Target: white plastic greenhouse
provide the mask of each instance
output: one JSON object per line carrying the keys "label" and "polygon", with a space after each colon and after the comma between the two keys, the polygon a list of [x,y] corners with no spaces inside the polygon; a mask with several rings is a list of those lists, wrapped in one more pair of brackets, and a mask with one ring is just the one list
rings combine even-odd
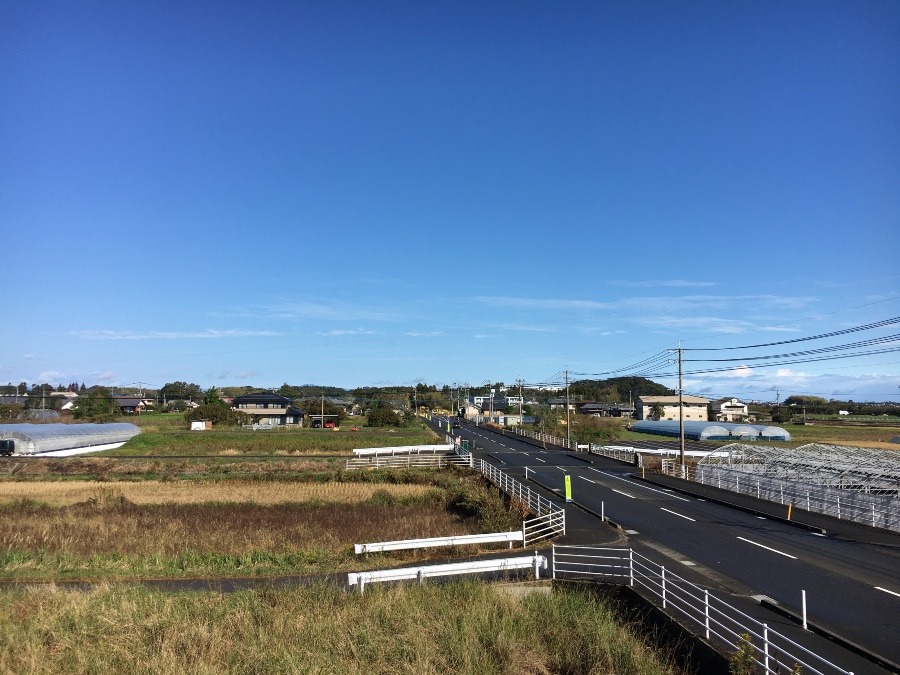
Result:
{"label": "white plastic greenhouse", "polygon": [[30,455],[80,448],[104,449],[118,447],[140,433],[140,428],[129,423],[89,424],[56,424],[0,424],[0,439],[13,440],[15,454]]}
{"label": "white plastic greenhouse", "polygon": [[[767,440],[790,441],[790,435],[787,431],[779,427],[720,422],[708,422],[691,420],[683,422],[685,438],[695,440],[754,440],[763,439]],[[632,430],[638,432],[676,437],[680,436],[679,422],[675,420],[642,420],[634,423]]]}

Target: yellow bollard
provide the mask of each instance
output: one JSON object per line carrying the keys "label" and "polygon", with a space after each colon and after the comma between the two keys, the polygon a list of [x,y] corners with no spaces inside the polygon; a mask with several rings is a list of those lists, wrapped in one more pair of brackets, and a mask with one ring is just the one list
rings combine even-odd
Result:
{"label": "yellow bollard", "polygon": [[792,510],[793,503],[789,502],[788,506],[787,515],[787,520],[791,520]]}

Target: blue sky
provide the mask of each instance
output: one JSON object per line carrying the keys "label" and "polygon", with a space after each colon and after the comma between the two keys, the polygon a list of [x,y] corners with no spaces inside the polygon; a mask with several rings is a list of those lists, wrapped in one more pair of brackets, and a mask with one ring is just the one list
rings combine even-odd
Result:
{"label": "blue sky", "polygon": [[[893,2],[166,2],[0,2],[0,211],[5,287],[0,303],[0,381],[154,386],[181,379],[206,386],[304,384],[360,385],[559,381],[562,372],[631,374],[634,365],[667,349],[755,345],[828,333],[900,316],[900,4]],[[736,370],[685,377],[686,392],[767,400],[801,393],[858,400],[900,400],[900,353],[772,366],[736,362]],[[893,335],[893,326],[798,345],[813,348]]]}

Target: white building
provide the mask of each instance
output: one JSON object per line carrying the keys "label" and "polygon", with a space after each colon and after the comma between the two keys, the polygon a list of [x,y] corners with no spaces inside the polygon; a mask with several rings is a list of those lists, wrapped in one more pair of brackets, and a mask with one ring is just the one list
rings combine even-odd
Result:
{"label": "white building", "polygon": [[749,413],[747,404],[735,398],[723,398],[712,402],[710,405],[711,415],[715,421],[726,422],[744,422],[748,420]]}
{"label": "white building", "polygon": [[[657,405],[661,408],[660,420],[679,420],[678,408],[679,396],[673,396],[644,396],[638,398],[635,414],[638,420],[656,419],[651,413]],[[708,421],[708,410],[709,402],[707,398],[682,395],[683,420]]]}

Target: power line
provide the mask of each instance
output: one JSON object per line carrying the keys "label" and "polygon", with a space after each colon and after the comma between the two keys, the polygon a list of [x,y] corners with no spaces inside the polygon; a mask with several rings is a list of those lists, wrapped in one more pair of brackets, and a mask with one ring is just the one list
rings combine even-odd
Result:
{"label": "power line", "polygon": [[893,318],[869,324],[818,335],[795,339],[761,344],[732,347],[706,348],[697,348],[685,349],[685,351],[721,351],[730,350],[751,349],[782,345],[827,338],[895,324],[900,323],[900,317]]}
{"label": "power line", "polygon": [[846,350],[894,342],[900,339],[900,334],[899,334],[868,340],[804,351],[773,355],[736,358],[714,359],[685,359],[684,362],[733,362],[738,361],[743,362],[800,356]]}

